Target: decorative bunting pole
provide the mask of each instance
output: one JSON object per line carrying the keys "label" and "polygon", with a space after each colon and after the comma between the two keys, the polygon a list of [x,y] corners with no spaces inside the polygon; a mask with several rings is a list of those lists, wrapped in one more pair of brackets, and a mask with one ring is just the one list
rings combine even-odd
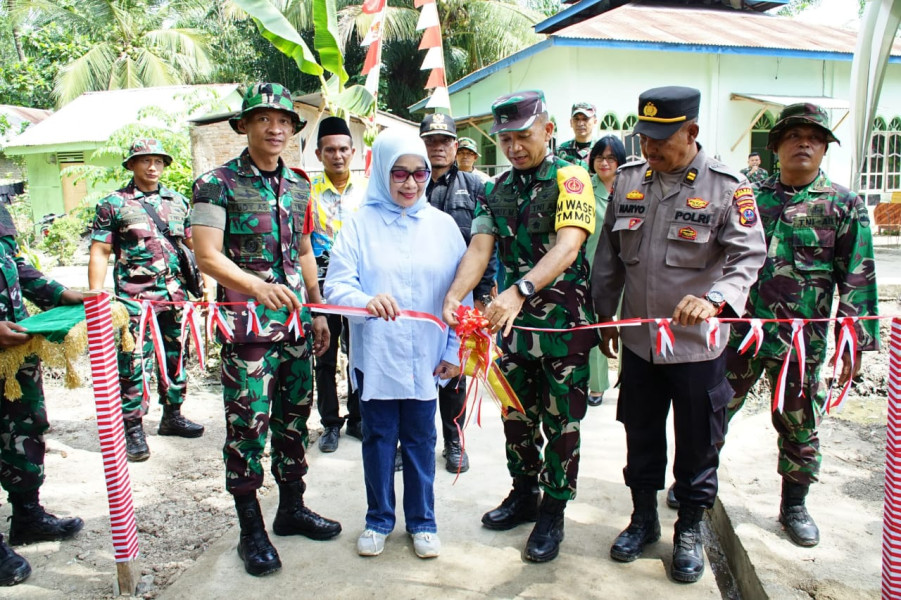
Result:
{"label": "decorative bunting pole", "polygon": [[[387,0],[365,0],[362,7],[362,13],[375,15],[369,29],[360,46],[368,49],[362,72],[367,77],[364,86],[372,95],[377,100],[381,66],[382,34],[387,6]],[[370,144],[367,145],[364,161],[366,175],[370,176],[372,156]],[[375,131],[375,113],[367,121],[367,130]]]}
{"label": "decorative bunting pole", "polygon": [[127,462],[117,359],[110,308],[110,298],[108,293],[87,292],[84,298],[88,343],[97,416],[97,424],[107,488],[112,538],[117,569],[116,595],[135,595],[140,572],[137,562],[138,548],[137,534],[129,472]]}
{"label": "decorative bunting pole", "polygon": [[422,10],[415,30],[424,30],[419,50],[428,50],[420,70],[430,70],[430,74],[424,89],[433,91],[426,105],[427,108],[443,108],[450,111],[450,104],[447,86],[440,21],[435,0],[415,0],[414,6]]}
{"label": "decorative bunting pole", "polygon": [[890,342],[890,356],[888,394],[888,408],[884,503],[882,586],[882,598],[901,598],[901,318],[894,318],[892,322]]}

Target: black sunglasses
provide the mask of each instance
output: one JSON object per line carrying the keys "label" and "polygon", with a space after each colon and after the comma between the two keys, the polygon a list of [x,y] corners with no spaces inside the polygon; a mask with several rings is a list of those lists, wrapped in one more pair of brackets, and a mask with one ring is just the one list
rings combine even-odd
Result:
{"label": "black sunglasses", "polygon": [[411,175],[416,183],[425,183],[429,178],[431,173],[429,169],[419,169],[412,171],[400,168],[390,170],[392,181],[395,183],[405,183]]}

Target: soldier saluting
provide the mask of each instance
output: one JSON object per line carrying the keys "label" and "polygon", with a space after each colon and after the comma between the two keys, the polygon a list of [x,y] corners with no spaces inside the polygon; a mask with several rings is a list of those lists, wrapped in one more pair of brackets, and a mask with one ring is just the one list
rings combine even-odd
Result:
{"label": "soldier saluting", "polygon": [[[247,137],[247,147],[240,156],[201,176],[194,184],[194,236],[199,268],[218,282],[218,301],[242,303],[222,308],[234,333],[232,341],[223,341],[221,374],[226,418],[226,488],[234,497],[241,529],[238,551],[248,573],[261,577],[282,567],[277,552],[268,538],[255,492],[263,483],[262,459],[268,431],[272,427],[272,472],[279,486],[280,502],[272,530],[278,535],[301,535],[324,541],[340,534],[341,524],[322,517],[305,507],[303,478],[308,468],[305,455],[312,398],[312,354],[321,355],[329,347],[329,331],[324,315],[311,319],[305,308],[301,316],[305,337],[299,339],[285,325],[293,311],[300,309],[304,289],[313,303],[321,303],[311,239],[312,223],[307,209],[311,186],[306,174],[287,168],[281,156],[289,140],[306,125],[296,112],[289,91],[276,83],[257,83],[244,96],[241,113],[229,120],[234,131]],[[258,327],[247,301],[263,305],[257,308]]]}

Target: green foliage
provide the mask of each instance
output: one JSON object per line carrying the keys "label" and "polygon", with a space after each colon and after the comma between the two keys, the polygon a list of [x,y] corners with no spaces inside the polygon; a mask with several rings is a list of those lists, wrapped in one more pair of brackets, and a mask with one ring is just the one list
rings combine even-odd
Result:
{"label": "green foliage", "polygon": [[30,247],[35,246],[36,236],[30,197],[27,188],[25,194],[16,196],[15,201],[8,206],[8,210],[11,215],[18,235],[16,239],[20,246],[24,244]]}
{"label": "green foliage", "polygon": [[77,250],[81,236],[86,230],[85,224],[79,219],[72,215],[66,215],[55,220],[50,226],[40,245],[41,249],[53,256],[63,265],[70,264]]}

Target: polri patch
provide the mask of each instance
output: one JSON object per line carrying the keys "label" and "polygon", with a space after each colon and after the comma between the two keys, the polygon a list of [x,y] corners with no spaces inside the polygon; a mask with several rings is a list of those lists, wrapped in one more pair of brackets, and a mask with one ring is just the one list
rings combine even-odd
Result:
{"label": "polri patch", "polygon": [[626,194],[626,199],[629,200],[640,201],[644,199],[645,195],[639,190],[636,189],[631,191]]}
{"label": "polri patch", "polygon": [[738,200],[737,204],[740,220],[741,226],[752,227],[757,221],[756,205],[752,195],[749,197],[744,197]]}
{"label": "polri patch", "polygon": [[692,197],[688,198],[686,202],[687,206],[693,209],[701,209],[706,208],[709,204],[709,202],[698,197]]}
{"label": "polri patch", "polygon": [[690,227],[682,227],[678,232],[678,237],[682,239],[693,241],[697,238],[697,232],[694,228]]}
{"label": "polri patch", "polygon": [[643,221],[643,219],[637,218],[633,218],[629,220],[628,225],[628,229],[631,230],[637,229],[641,224]]}

